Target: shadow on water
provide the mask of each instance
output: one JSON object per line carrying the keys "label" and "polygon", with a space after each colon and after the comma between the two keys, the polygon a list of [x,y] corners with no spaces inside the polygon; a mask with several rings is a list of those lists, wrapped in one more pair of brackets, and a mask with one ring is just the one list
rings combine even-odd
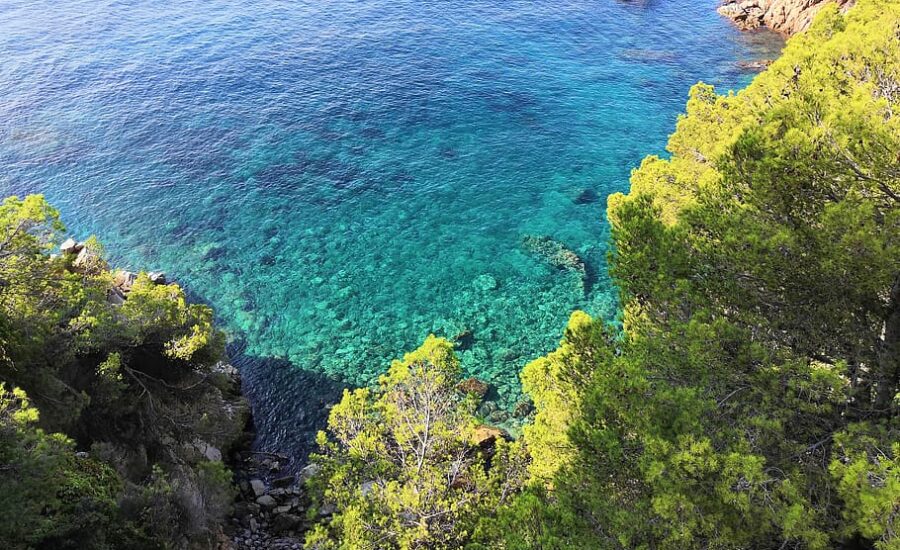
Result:
{"label": "shadow on water", "polygon": [[[326,375],[301,369],[286,360],[268,357],[260,357],[248,355],[245,342],[237,341],[229,344],[227,351],[233,365],[239,369],[242,380],[242,390],[250,403],[256,437],[252,448],[257,451],[276,453],[290,457],[290,462],[284,467],[288,471],[295,471],[302,467],[311,452],[315,451],[315,434],[325,427],[331,406],[339,401],[344,385]],[[284,419],[291,419],[291,423],[285,423]]]}

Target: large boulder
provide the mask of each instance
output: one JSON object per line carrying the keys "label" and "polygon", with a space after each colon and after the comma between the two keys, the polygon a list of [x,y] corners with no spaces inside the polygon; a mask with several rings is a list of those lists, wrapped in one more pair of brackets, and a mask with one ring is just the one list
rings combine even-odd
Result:
{"label": "large boulder", "polygon": [[264,494],[256,499],[256,503],[263,507],[265,509],[272,509],[276,507],[278,503],[274,497],[268,494]]}
{"label": "large boulder", "polygon": [[289,531],[296,530],[300,525],[302,518],[296,515],[287,513],[283,513],[275,516],[271,523],[271,529],[274,534],[283,534]]}
{"label": "large boulder", "polygon": [[261,480],[257,479],[252,479],[250,482],[250,486],[255,496],[259,497],[264,495],[266,491],[265,483]]}
{"label": "large boulder", "polygon": [[526,235],[523,239],[523,246],[526,251],[542,259],[557,268],[575,273],[579,278],[583,290],[587,290],[588,276],[586,264],[576,253],[560,242],[548,236],[542,236]]}
{"label": "large boulder", "polygon": [[128,294],[137,278],[137,274],[136,273],[124,270],[117,270],[114,275],[113,282],[114,286],[122,291],[122,292]]}
{"label": "large boulder", "polygon": [[485,451],[492,453],[496,443],[500,439],[509,439],[509,435],[503,430],[493,426],[485,425],[481,425],[475,428],[473,435],[473,444]]}
{"label": "large boulder", "polygon": [[84,245],[76,242],[73,238],[67,238],[60,246],[60,252],[65,255],[74,254],[78,253],[82,249],[84,248]]}
{"label": "large boulder", "polygon": [[98,275],[106,271],[108,271],[109,267],[105,260],[101,257],[98,251],[89,247],[85,246],[79,251],[72,265],[75,271],[85,274]]}

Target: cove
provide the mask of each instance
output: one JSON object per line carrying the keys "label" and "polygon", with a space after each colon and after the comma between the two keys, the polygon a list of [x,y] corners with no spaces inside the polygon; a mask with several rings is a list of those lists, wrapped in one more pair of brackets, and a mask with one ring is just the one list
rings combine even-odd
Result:
{"label": "cove", "polygon": [[[629,172],[647,154],[661,154],[691,85],[700,79],[724,89],[740,88],[752,78],[736,62],[774,57],[781,42],[766,34],[740,34],[715,13],[716,1],[513,1],[415,2],[410,0],[309,2],[211,0],[200,9],[188,3],[35,0],[0,3],[0,125],[0,190],[4,195],[42,192],[59,208],[75,236],[98,235],[115,266],[161,270],[215,308],[221,325],[231,333],[253,407],[261,448],[301,452],[313,427],[340,386],[369,384],[399,355],[416,347],[428,333],[461,338],[460,358],[466,373],[492,384],[486,414],[502,425],[520,398],[518,374],[525,362],[554,348],[572,309],[613,319],[618,305],[606,271],[605,197],[627,189]],[[553,261],[554,249],[573,254],[584,267],[572,270]]]}

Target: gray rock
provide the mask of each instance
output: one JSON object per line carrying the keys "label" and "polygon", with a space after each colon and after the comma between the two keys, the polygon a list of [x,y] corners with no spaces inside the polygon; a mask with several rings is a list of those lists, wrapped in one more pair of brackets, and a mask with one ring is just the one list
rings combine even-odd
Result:
{"label": "gray rock", "polygon": [[294,475],[288,475],[277,478],[272,481],[273,486],[281,488],[286,488],[291,486],[294,482]]}
{"label": "gray rock", "polygon": [[119,289],[124,293],[129,293],[132,287],[137,278],[137,274],[136,273],[124,270],[119,270],[115,273],[113,282],[114,286]]}
{"label": "gray rock", "polygon": [[60,246],[60,252],[63,254],[74,254],[80,251],[78,244],[74,239],[70,238],[63,242]]}
{"label": "gray rock", "polygon": [[235,518],[242,519],[246,518],[252,515],[252,512],[248,502],[238,502],[234,504],[233,515]]}
{"label": "gray rock", "polygon": [[297,515],[285,513],[276,516],[273,521],[271,527],[273,533],[279,534],[296,529],[302,519]]}
{"label": "gray rock", "polygon": [[116,306],[120,306],[124,304],[126,300],[125,294],[117,287],[113,287],[107,291],[107,302],[111,304]]}
{"label": "gray rock", "polygon": [[264,482],[258,479],[253,479],[250,481],[250,485],[256,497],[259,497],[265,494],[266,490],[266,486],[265,486]]}
{"label": "gray rock", "polygon": [[72,265],[83,272],[100,272],[108,269],[108,264],[101,258],[97,252],[84,247],[80,251],[77,256]]}
{"label": "gray rock", "polygon": [[278,504],[275,498],[268,494],[264,494],[256,499],[257,503],[264,508],[270,509],[276,507]]}
{"label": "gray rock", "polygon": [[166,276],[164,272],[155,271],[147,273],[151,282],[158,285],[165,285],[167,282]]}
{"label": "gray rock", "polygon": [[317,464],[313,463],[304,467],[300,472],[300,481],[304,482],[317,474],[322,468]]}

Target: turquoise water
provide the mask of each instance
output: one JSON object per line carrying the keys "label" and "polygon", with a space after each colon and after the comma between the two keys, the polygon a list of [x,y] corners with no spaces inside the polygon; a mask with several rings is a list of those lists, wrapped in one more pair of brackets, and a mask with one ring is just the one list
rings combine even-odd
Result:
{"label": "turquoise water", "polygon": [[[629,172],[647,153],[661,153],[691,84],[701,79],[729,89],[750,81],[735,62],[772,56],[778,42],[763,35],[740,35],[715,13],[716,0],[619,2],[569,0],[429,2],[408,0],[207,2],[0,0],[0,190],[5,194],[46,193],[77,236],[99,235],[116,265],[164,270],[197,297],[212,304],[234,340],[264,448],[298,448],[340,385],[370,384],[392,358],[417,346],[428,332],[451,337],[469,331],[460,357],[466,372],[491,383],[492,419],[501,423],[520,398],[518,371],[529,360],[555,347],[568,314],[577,307],[611,319],[617,307],[604,264],[606,250],[605,197],[626,189]],[[588,276],[560,269],[521,246],[527,235],[550,237],[584,259]]]}

